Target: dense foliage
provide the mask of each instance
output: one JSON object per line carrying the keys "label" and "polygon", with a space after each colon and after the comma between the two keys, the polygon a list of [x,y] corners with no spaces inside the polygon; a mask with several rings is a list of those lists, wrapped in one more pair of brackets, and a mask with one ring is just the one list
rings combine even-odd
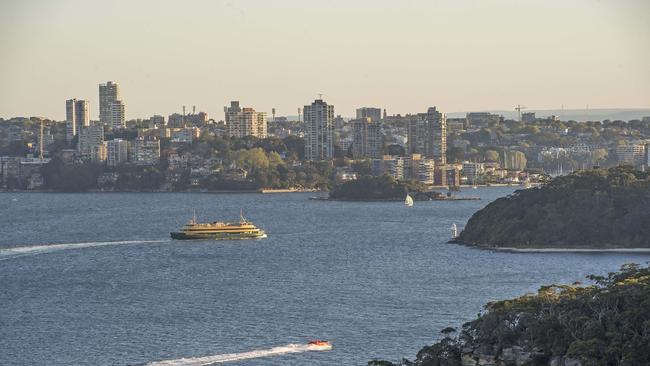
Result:
{"label": "dense foliage", "polygon": [[102,173],[102,168],[99,164],[87,163],[75,165],[67,164],[57,157],[51,160],[48,164],[43,167],[42,172],[44,180],[44,186],[49,189],[64,192],[82,192],[87,191],[96,187],[98,176]]}
{"label": "dense foliage", "polygon": [[343,182],[336,185],[329,194],[330,199],[343,200],[401,200],[405,199],[407,193],[411,194],[414,198],[418,199],[418,194],[426,195],[428,190],[425,184],[415,181],[399,181],[387,175],[377,177],[369,176],[361,176],[356,180]]}
{"label": "dense foliage", "polygon": [[[518,364],[531,365],[568,364],[567,360],[586,366],[633,366],[650,365],[650,268],[629,264],[623,266],[619,272],[611,273],[606,277],[589,276],[595,285],[583,286],[552,285],[540,287],[537,294],[529,294],[515,299],[488,303],[484,312],[476,320],[466,323],[458,336],[451,339],[448,328],[442,332],[447,334],[441,342],[422,348],[414,362],[402,361],[401,365],[422,366],[459,366],[483,360],[503,365],[515,365],[509,360],[513,350],[521,350]],[[395,366],[388,361],[371,361],[369,365]]]}
{"label": "dense foliage", "polygon": [[556,178],[541,188],[520,190],[507,197],[498,199],[473,215],[459,237],[460,241],[471,244],[525,248],[530,247],[560,248],[564,247],[615,248],[650,247],[650,181],[650,174],[635,170],[630,167],[617,167],[606,170],[598,169]]}

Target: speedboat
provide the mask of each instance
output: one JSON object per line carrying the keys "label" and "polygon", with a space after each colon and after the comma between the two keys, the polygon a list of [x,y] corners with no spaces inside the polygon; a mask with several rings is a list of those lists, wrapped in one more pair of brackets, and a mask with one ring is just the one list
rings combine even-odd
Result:
{"label": "speedboat", "polygon": [[331,349],[332,347],[331,343],[328,341],[321,340],[319,339],[315,339],[317,340],[313,340],[309,341],[307,345],[310,347],[312,347],[322,349]]}

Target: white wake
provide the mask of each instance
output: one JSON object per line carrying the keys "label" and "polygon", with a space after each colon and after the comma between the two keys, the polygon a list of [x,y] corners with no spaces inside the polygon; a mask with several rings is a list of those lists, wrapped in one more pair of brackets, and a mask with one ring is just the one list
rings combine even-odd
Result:
{"label": "white wake", "polygon": [[250,359],[293,353],[298,353],[310,351],[321,351],[330,350],[332,346],[322,346],[299,344],[287,344],[289,345],[280,346],[267,349],[257,350],[245,352],[215,355],[191,358],[185,358],[170,360],[157,361],[143,364],[147,366],[203,366],[232,361],[236,361]]}
{"label": "white wake", "polygon": [[159,243],[165,241],[159,240],[155,241],[117,241],[97,242],[75,243],[56,244],[48,245],[41,245],[17,247],[12,248],[0,249],[0,260],[5,260],[29,255],[33,255],[47,253],[64,250],[96,247],[118,245],[149,243]]}

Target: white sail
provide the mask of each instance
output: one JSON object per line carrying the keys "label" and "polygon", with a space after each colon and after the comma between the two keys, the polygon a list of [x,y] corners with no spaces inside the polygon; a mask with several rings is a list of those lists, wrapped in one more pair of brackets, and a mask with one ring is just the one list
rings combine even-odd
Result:
{"label": "white sail", "polygon": [[452,237],[452,239],[456,238],[458,235],[457,231],[457,227],[455,223],[453,223],[451,227]]}
{"label": "white sail", "polygon": [[414,202],[411,196],[407,194],[405,201],[405,205],[408,206],[413,206]]}

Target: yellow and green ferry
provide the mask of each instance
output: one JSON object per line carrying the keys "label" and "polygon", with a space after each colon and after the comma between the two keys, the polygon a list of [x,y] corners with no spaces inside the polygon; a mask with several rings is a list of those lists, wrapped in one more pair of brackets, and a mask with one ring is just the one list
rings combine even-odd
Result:
{"label": "yellow and green ferry", "polygon": [[171,232],[171,238],[178,240],[225,240],[258,239],[266,238],[266,233],[261,229],[257,227],[244,218],[243,214],[240,214],[240,221],[231,223],[226,222],[198,223],[195,216],[177,232]]}

